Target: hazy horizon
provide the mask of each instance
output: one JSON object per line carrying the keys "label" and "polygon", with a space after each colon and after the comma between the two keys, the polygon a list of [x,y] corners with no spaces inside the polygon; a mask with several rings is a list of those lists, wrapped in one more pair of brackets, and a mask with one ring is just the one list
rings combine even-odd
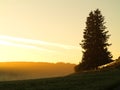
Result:
{"label": "hazy horizon", "polygon": [[74,70],[75,64],[65,63],[55,63],[39,62],[0,62],[0,81],[18,80],[29,79],[47,78],[53,77],[64,76],[68,75],[74,72]]}

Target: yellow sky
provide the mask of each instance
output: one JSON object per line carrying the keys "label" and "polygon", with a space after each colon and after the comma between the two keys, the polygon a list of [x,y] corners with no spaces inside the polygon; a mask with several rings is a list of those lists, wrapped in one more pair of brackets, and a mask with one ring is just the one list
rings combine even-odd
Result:
{"label": "yellow sky", "polygon": [[105,16],[106,26],[109,28],[106,30],[109,30],[109,34],[111,34],[109,41],[112,45],[109,49],[112,53],[115,59],[116,58],[120,55],[120,54],[119,29],[120,29],[119,25],[120,17],[120,5],[119,7],[120,0],[66,0],[0,0],[0,61],[4,62],[9,61],[21,61],[54,62],[66,62],[77,63],[81,60],[82,54],[82,50],[79,44],[83,38],[82,39],[83,31],[84,27],[85,29],[85,24],[86,18],[91,10],[96,10],[94,9],[98,8],[103,12],[101,13]]}

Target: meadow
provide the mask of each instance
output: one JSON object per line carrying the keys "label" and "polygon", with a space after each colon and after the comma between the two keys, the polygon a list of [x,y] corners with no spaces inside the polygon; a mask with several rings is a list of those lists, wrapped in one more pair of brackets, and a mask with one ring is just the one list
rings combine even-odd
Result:
{"label": "meadow", "polygon": [[0,90],[118,90],[116,89],[119,85],[120,81],[120,70],[116,68],[112,69],[102,70],[96,71],[84,72],[78,73],[74,73],[66,76],[50,78],[38,79],[24,80],[8,81],[0,82]]}

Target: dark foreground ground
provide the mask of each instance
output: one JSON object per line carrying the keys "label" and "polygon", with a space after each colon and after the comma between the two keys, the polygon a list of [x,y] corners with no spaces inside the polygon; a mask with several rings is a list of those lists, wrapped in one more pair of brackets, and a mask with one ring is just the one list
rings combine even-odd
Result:
{"label": "dark foreground ground", "polygon": [[62,77],[52,78],[40,79],[28,80],[14,81],[10,81],[0,82],[0,90],[120,90],[116,88],[119,88],[120,78],[120,70],[118,69],[113,69],[111,70],[98,71],[88,72],[72,74],[68,76]]}

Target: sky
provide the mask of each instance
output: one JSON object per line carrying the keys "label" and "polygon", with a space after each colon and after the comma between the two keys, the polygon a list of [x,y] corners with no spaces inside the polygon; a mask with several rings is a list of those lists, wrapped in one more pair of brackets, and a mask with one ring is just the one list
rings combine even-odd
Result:
{"label": "sky", "polygon": [[119,25],[120,17],[120,0],[66,0],[0,0],[0,62],[14,62],[18,61],[33,62],[55,62],[53,63],[60,62],[73,63],[77,64],[81,61],[82,57],[82,49],[80,45],[79,44],[83,38],[83,31],[85,27],[86,18],[89,14],[90,11],[93,11],[98,8],[102,11],[101,12],[105,18],[106,26],[108,31],[111,36],[108,42],[113,44],[109,47],[109,50],[113,54],[113,59],[117,59],[120,55],[120,43],[119,39],[120,29]]}

